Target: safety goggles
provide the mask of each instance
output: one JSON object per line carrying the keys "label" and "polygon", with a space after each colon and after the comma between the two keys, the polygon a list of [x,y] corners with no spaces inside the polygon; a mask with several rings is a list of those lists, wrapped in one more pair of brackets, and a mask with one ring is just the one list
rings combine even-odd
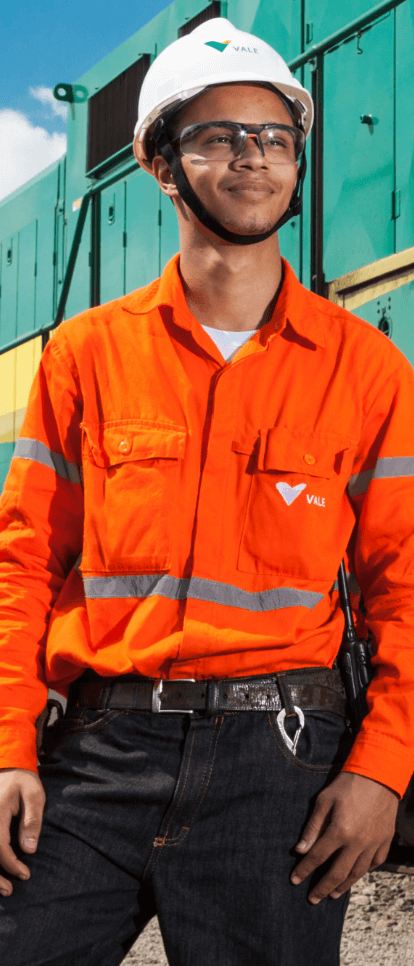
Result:
{"label": "safety goggles", "polygon": [[245,148],[248,138],[254,138],[262,155],[271,164],[289,164],[299,162],[305,146],[305,133],[297,127],[271,123],[259,125],[251,125],[229,121],[212,121],[185,127],[179,136],[171,140],[171,144],[179,142],[179,148],[182,155],[193,157],[194,161],[212,161],[231,162],[240,158]]}

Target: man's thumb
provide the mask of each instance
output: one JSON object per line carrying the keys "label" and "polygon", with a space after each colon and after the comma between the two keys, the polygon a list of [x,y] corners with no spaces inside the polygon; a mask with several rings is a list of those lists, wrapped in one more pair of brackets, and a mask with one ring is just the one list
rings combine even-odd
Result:
{"label": "man's thumb", "polygon": [[38,796],[32,795],[23,803],[22,814],[19,829],[19,844],[24,851],[31,853],[36,850],[41,829],[43,809],[44,804],[43,797],[39,794]]}

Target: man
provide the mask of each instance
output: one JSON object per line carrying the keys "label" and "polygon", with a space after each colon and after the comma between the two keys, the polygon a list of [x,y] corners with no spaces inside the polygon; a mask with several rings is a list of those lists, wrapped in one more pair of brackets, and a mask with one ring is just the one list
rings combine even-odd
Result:
{"label": "man", "polygon": [[[144,81],[135,140],[136,157],[174,203],[180,226],[181,252],[151,286],[64,323],[45,349],[2,500],[2,748],[1,815],[2,965],[116,966],[150,917],[157,911],[169,962],[175,966],[332,966],[336,964],[348,890],[361,875],[384,861],[393,834],[397,805],[413,771],[413,526],[413,372],[403,356],[377,330],[302,288],[279,252],[277,228],[300,209],[305,143],[312,124],[312,100],[272,48],[219,19],[203,25],[159,55]],[[344,625],[334,578],[344,554],[361,587],[376,651],[367,718],[352,745],[339,674],[333,667]],[[52,731],[42,769],[46,798],[35,768],[34,722],[45,701],[47,684],[70,696],[66,719]],[[9,844],[8,830],[20,811],[19,841]]]}

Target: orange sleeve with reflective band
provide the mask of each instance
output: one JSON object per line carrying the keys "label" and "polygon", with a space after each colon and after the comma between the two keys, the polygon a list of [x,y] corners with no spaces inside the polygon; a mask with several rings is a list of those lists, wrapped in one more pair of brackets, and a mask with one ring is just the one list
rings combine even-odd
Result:
{"label": "orange sleeve with reflective band", "polygon": [[404,359],[374,397],[364,420],[364,431],[355,460],[358,471],[350,479],[348,490],[358,521],[354,554],[355,568],[367,612],[366,625],[372,632],[375,649],[374,665],[377,673],[368,691],[369,713],[355,742],[345,769],[379,780],[402,793],[414,767],[413,699],[414,695],[413,665],[414,623],[414,559],[413,549],[414,480],[414,423],[413,416],[414,378],[411,366]]}
{"label": "orange sleeve with reflective band", "polygon": [[0,650],[0,767],[37,768],[35,722],[46,702],[47,692],[44,667],[46,638],[51,610],[82,547],[83,503],[79,441],[79,426],[81,415],[81,401],[75,379],[59,352],[54,339],[46,347],[31,392],[27,411],[0,503],[0,591],[1,595]]}
{"label": "orange sleeve with reflective band", "polygon": [[402,795],[414,769],[414,525],[414,379],[411,367],[385,336],[341,308],[307,291],[284,261],[284,280],[273,317],[226,363],[217,347],[187,307],[175,257],[152,285],[63,323],[45,348],[0,504],[0,766],[36,767],[34,723],[50,687],[63,693],[87,666],[104,675],[134,672],[156,678],[221,678],[333,664],[341,642],[344,624],[335,581],[340,560],[345,554],[354,609],[361,588],[375,645],[377,674],[369,692],[370,711],[345,767],[382,782]]}

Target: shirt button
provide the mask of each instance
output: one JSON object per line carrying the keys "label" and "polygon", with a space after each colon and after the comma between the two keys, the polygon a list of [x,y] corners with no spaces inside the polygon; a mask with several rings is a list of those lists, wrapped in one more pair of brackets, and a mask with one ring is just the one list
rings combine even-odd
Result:
{"label": "shirt button", "polygon": [[125,453],[129,452],[130,446],[128,440],[124,439],[120,441],[118,448],[120,452],[125,454]]}
{"label": "shirt button", "polygon": [[312,455],[314,454],[306,453],[303,457],[304,461],[309,465],[314,465],[316,462],[316,458]]}

